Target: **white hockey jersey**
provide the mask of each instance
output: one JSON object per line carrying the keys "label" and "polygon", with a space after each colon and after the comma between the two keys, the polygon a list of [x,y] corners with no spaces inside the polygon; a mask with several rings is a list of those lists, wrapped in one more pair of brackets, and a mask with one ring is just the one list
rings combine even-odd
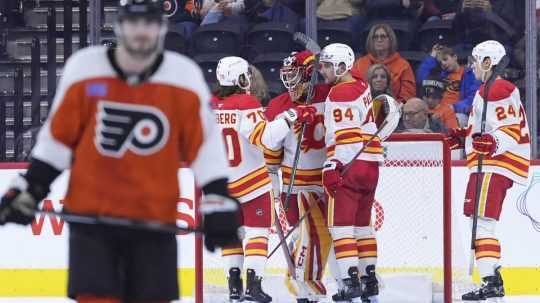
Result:
{"label": "white hockey jersey", "polygon": [[[497,143],[497,149],[491,157],[484,157],[482,171],[500,174],[505,176],[520,184],[527,184],[531,150],[530,145],[529,130],[525,111],[520,100],[519,90],[509,81],[498,79],[493,84],[489,92],[486,116],[486,123],[485,132],[494,136]],[[482,85],[473,100],[472,109],[469,119],[465,147],[467,155],[467,164],[471,172],[477,172],[478,158],[472,147],[472,135],[481,131],[481,118],[484,102],[483,96],[484,92],[484,85]]]}
{"label": "white hockey jersey", "polygon": [[[312,104],[317,110],[314,123],[306,125],[303,139],[301,145],[300,156],[292,189],[292,193],[296,193],[299,191],[310,191],[323,192],[322,183],[322,168],[323,164],[326,159],[326,150],[324,142],[324,102],[328,94],[330,87],[326,85],[316,85]],[[283,188],[285,192],[291,182],[291,176],[295,153],[300,133],[300,124],[296,124],[294,128],[294,132],[290,132],[284,139],[275,150],[265,150],[265,156],[267,165],[272,169],[277,169],[281,168],[282,172]],[[283,93],[270,101],[265,113],[269,120],[273,120],[280,113],[294,106],[294,105],[288,93]]]}
{"label": "white hockey jersey", "polygon": [[[345,165],[351,161],[356,154],[372,136],[377,130],[374,118],[372,107],[373,102],[368,84],[362,78],[353,73],[354,81],[348,82],[340,83],[332,87],[325,104],[325,110],[324,123],[326,127],[325,139],[326,143],[328,159],[334,159],[338,160]],[[381,162],[384,160],[383,155],[383,149],[379,137],[375,137],[360,156],[357,159],[368,161],[374,161]]]}
{"label": "white hockey jersey", "polygon": [[255,97],[245,94],[235,94],[223,99],[215,97],[212,100],[212,106],[216,115],[218,125],[220,126],[227,151],[227,156],[231,167],[229,177],[229,193],[243,204],[267,192],[271,191],[272,185],[264,159],[264,150],[268,150],[275,146],[277,142],[281,141],[290,130],[288,124],[284,119],[268,122],[263,113],[263,109],[260,103]]}

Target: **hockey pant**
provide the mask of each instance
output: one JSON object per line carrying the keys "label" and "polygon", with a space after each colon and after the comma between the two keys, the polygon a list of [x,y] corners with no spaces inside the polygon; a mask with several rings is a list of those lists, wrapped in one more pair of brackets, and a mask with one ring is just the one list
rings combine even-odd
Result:
{"label": "hockey pant", "polygon": [[326,296],[326,290],[322,281],[331,243],[330,235],[325,220],[325,205],[322,193],[303,191],[290,196],[290,206],[287,212],[287,217],[290,226],[295,225],[302,216],[311,208],[308,214],[300,225],[294,232],[292,241],[292,256],[294,261],[297,279],[295,281],[289,277],[287,281],[287,285],[290,291],[298,298],[305,298],[315,301]]}
{"label": "hockey pant", "polygon": [[379,169],[377,162],[355,160],[352,168],[343,180],[343,186],[339,188],[333,198],[328,197],[328,225],[333,241],[334,251],[338,269],[331,271],[339,272],[337,279],[345,279],[349,277],[348,272],[349,267],[357,267],[361,276],[366,275],[366,266],[371,265],[376,265],[377,253],[377,243],[374,230],[370,224],[372,208],[378,181]]}
{"label": "hockey pant", "polygon": [[253,269],[257,276],[264,276],[268,252],[268,236],[270,227],[273,223],[274,219],[274,215],[273,202],[270,193],[266,193],[248,202],[241,204],[242,225],[241,230],[241,234],[242,242],[222,248],[222,256],[226,264],[225,271],[227,277],[231,268],[248,269]]}
{"label": "hockey pant", "polygon": [[[475,243],[475,254],[478,270],[481,277],[493,276],[500,260],[501,252],[501,247],[495,233],[496,225],[499,219],[507,190],[513,185],[512,180],[502,175],[494,173],[481,173],[480,198],[478,208],[478,214],[477,231]],[[464,215],[471,217],[471,225],[472,223],[472,215],[474,211],[474,203],[476,196],[476,185],[478,174],[472,173],[469,178],[464,205]]]}

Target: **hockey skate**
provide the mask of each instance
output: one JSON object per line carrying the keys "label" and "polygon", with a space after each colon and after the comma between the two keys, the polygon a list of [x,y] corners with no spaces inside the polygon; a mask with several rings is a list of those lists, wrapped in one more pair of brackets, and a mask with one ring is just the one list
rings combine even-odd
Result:
{"label": "hockey skate", "polygon": [[263,303],[267,303],[272,301],[272,298],[262,290],[261,284],[262,280],[262,277],[256,275],[255,271],[251,269],[247,269],[247,283],[246,290],[244,298],[245,301]]}
{"label": "hockey skate", "polygon": [[505,294],[503,285],[503,281],[499,271],[500,270],[500,266],[495,269],[495,275],[482,278],[482,284],[479,289],[470,292],[463,295],[462,298],[463,301],[479,301],[486,300],[486,302],[501,302]]}
{"label": "hockey skate", "polygon": [[312,301],[306,298],[301,298],[303,299],[299,299],[295,300],[298,302],[296,303],[317,303],[317,301]]}
{"label": "hockey skate", "polygon": [[360,278],[363,287],[362,296],[362,303],[379,303],[378,298],[379,290],[378,281],[375,272],[375,265],[370,265],[366,267],[366,271],[367,275]]}
{"label": "hockey skate", "polygon": [[348,271],[349,278],[343,279],[343,288],[339,290],[337,294],[333,295],[332,298],[334,302],[342,302],[363,303],[361,298],[362,292],[361,285],[358,276],[358,271],[357,267],[350,267]]}
{"label": "hockey skate", "polygon": [[242,302],[243,298],[243,282],[241,278],[241,272],[239,268],[235,267],[229,270],[228,286],[229,288],[229,302],[233,303],[237,303]]}

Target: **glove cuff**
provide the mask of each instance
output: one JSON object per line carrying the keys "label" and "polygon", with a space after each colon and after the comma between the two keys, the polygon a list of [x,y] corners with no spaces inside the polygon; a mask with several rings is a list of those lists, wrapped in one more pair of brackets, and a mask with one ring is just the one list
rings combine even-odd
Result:
{"label": "glove cuff", "polygon": [[326,161],[325,160],[322,171],[335,170],[339,169],[343,166],[341,162],[338,160],[334,159],[330,159]]}
{"label": "glove cuff", "polygon": [[276,117],[279,118],[284,119],[289,125],[289,127],[294,124],[297,120],[298,119],[298,115],[295,109],[293,108],[289,108],[281,113]]}

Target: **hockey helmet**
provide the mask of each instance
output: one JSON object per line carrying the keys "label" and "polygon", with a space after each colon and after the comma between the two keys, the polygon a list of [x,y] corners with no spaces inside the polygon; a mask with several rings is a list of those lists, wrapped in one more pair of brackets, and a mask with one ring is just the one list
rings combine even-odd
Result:
{"label": "hockey helmet", "polygon": [[140,17],[144,17],[153,20],[162,21],[164,17],[164,13],[163,8],[164,7],[163,0],[120,0],[119,5],[118,14],[118,18],[120,21],[126,18]]}
{"label": "hockey helmet", "polygon": [[[345,44],[339,43],[332,43],[323,48],[320,55],[320,62],[328,62],[332,64],[334,68],[334,72],[336,77],[341,77],[346,72],[350,71],[353,67],[355,56],[353,51],[351,47]],[[347,70],[341,74],[338,74],[338,69],[340,64],[344,64]]]}
{"label": "hockey helmet", "polygon": [[488,70],[499,63],[506,54],[506,51],[503,45],[497,41],[493,40],[489,40],[478,44],[473,48],[472,53],[472,58],[476,64],[482,64],[486,58],[491,58],[491,65],[485,70]]}
{"label": "hockey helmet", "polygon": [[290,91],[296,87],[299,83],[308,82],[312,74],[315,60],[315,57],[313,53],[307,50],[299,52],[293,52],[287,57],[283,61],[283,66],[280,70],[280,76],[281,80],[286,88]]}
{"label": "hockey helmet", "polygon": [[[250,85],[250,72],[249,65],[247,61],[240,57],[232,56],[228,56],[230,57],[225,57],[219,60],[216,70],[216,75],[220,86],[237,86],[243,89],[249,89]],[[245,79],[244,84],[240,79]]]}

